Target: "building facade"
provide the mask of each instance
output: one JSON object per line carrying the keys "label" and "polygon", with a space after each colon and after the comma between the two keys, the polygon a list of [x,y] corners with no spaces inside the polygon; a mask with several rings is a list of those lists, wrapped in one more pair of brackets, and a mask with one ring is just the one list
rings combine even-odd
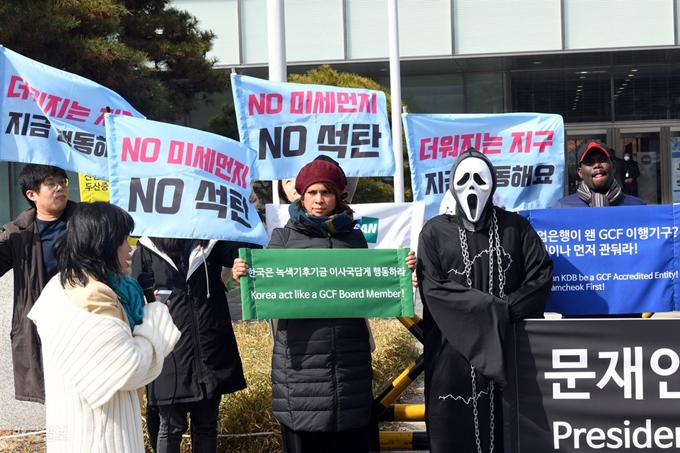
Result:
{"label": "building facade", "polygon": [[[585,139],[597,138],[607,142],[622,158],[624,150],[631,150],[641,169],[638,194],[650,204],[680,202],[680,0],[398,0],[402,96],[411,113],[478,113],[535,112],[562,114],[566,128],[565,153],[569,176],[564,191],[573,192],[576,186],[575,148]],[[390,87],[387,0],[284,0],[288,73],[301,73],[325,63],[337,69],[367,76]],[[266,0],[174,0],[175,7],[188,10],[217,35],[212,55],[218,60],[216,67],[264,78],[268,76]],[[204,107],[186,123],[199,128],[222,103],[217,101],[213,107]]]}
{"label": "building facade", "polygon": [[[599,138],[617,150],[619,158],[629,149],[640,166],[639,196],[651,204],[680,202],[680,0],[398,0],[402,98],[411,113],[482,113],[533,112],[562,114],[565,124],[565,154],[569,176],[565,182],[565,192],[574,191],[576,183],[575,149],[584,139]],[[301,73],[328,63],[335,69],[367,76],[390,87],[387,0],[285,0],[286,56],[288,73]],[[174,0],[171,6],[188,11],[198,19],[201,27],[216,34],[215,44],[209,56],[217,59],[216,68],[267,79],[267,0]],[[26,204],[14,183],[21,164],[0,163],[0,222],[14,217]],[[232,95],[228,93],[199,100],[196,112],[184,120],[186,125],[200,129]]]}

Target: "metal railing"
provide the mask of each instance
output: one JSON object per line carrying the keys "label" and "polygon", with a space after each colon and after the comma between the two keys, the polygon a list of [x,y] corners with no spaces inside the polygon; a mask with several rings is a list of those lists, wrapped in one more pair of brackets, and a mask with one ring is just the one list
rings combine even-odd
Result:
{"label": "metal railing", "polygon": [[[425,420],[425,404],[393,404],[396,400],[421,374],[424,370],[424,356],[422,352],[417,359],[413,362],[374,400],[373,411],[374,420],[378,422],[416,422]],[[426,431],[379,431],[379,451],[411,451],[430,450]],[[397,318],[422,345],[424,341],[424,335],[421,324],[421,318],[415,314],[412,318],[402,317]]]}

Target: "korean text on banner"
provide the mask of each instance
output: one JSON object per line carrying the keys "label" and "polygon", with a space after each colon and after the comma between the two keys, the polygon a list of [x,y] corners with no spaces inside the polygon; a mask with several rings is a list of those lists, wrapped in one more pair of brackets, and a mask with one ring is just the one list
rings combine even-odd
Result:
{"label": "korean text on banner", "polygon": [[94,176],[99,179],[108,180],[107,144],[105,134],[105,114],[108,108],[111,114],[139,117],[144,117],[117,93],[88,79],[42,64],[0,46],[0,78],[2,89],[2,101],[0,105],[1,128],[0,145],[0,160],[58,166],[63,169]]}
{"label": "korean text on banner", "polygon": [[335,87],[331,86],[274,82],[240,75],[232,74],[232,88],[241,142],[258,152],[253,178],[257,180],[276,180],[295,177],[300,169],[319,155],[328,155],[340,164],[347,176],[390,176],[395,174],[395,163],[392,149],[385,94],[380,91]]}
{"label": "korean text on banner", "polygon": [[680,250],[677,225],[680,221],[680,205],[658,205],[597,208],[552,209],[523,212],[543,241],[554,263],[553,286],[546,310],[567,315],[618,314],[671,311],[680,309],[680,296],[677,260]]}
{"label": "korean text on banner", "polygon": [[449,173],[457,156],[472,147],[486,155],[492,162],[496,170],[497,190],[504,200],[508,211],[548,208],[563,195],[564,161],[564,127],[561,115],[532,113],[510,113],[502,114],[402,114],[411,171],[414,201],[424,201],[426,205],[425,219],[429,219],[437,215],[440,202],[449,187]]}
{"label": "korean text on banner", "polygon": [[268,243],[265,229],[255,207],[249,200],[251,190],[250,173],[256,153],[240,143],[215,134],[175,125],[128,117],[107,115],[106,131],[109,150],[111,202],[128,211],[135,221],[134,235],[163,237],[243,241],[263,245]]}
{"label": "korean text on banner", "polygon": [[572,453],[602,451],[633,452],[676,451],[680,442],[680,426],[677,409],[680,393],[678,364],[680,360],[680,319],[647,319],[569,320],[534,320],[513,324],[506,334],[508,387],[503,388],[505,435],[505,453],[548,452]]}
{"label": "korean text on banner", "polygon": [[411,273],[405,262],[409,249],[271,249],[265,250],[239,249],[240,256],[249,264],[249,274],[241,278],[241,293],[244,319],[346,318],[391,317],[413,316],[414,312]]}
{"label": "korean text on banner", "polygon": [[109,182],[95,178],[94,177],[82,174],[78,174],[79,179],[80,199],[81,202],[108,201],[110,200],[109,192]]}

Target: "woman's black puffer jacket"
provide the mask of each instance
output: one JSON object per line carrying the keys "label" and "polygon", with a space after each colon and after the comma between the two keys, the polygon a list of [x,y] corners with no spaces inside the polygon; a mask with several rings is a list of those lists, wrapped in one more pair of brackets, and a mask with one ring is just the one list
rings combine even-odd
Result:
{"label": "woman's black puffer jacket", "polygon": [[[373,399],[371,354],[366,320],[362,318],[349,319],[290,319],[278,321],[272,363],[273,405],[274,415],[279,422],[296,431],[335,432],[366,426],[370,420]],[[326,237],[305,219],[301,217],[297,222],[289,221],[284,228],[278,228],[273,231],[269,248],[303,249],[318,248],[369,248],[364,236],[358,228]]]}

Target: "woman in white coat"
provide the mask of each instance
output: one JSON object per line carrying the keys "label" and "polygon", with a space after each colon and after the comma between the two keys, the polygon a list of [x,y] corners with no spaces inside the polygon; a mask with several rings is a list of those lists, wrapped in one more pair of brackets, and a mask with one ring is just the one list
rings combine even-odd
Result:
{"label": "woman in white coat", "polygon": [[54,250],[59,272],[47,285],[28,316],[36,324],[42,344],[45,375],[47,426],[53,429],[47,439],[47,452],[90,453],[123,452],[144,453],[144,446],[138,389],[156,378],[161,371],[164,359],[172,350],[180,335],[171,318],[166,306],[157,302],[145,304],[142,290],[137,281],[125,275],[131,250],[127,240],[134,225],[132,218],[122,209],[104,202],[81,203],[70,220],[67,232]]}

